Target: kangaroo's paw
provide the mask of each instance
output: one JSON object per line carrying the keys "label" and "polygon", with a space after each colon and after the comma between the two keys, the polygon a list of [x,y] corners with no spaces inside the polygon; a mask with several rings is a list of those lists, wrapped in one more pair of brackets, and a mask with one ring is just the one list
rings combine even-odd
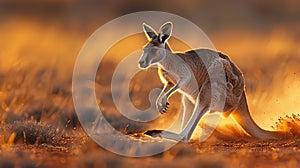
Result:
{"label": "kangaroo's paw", "polygon": [[159,136],[162,131],[163,130],[149,130],[147,131],[143,134],[148,135],[152,137],[161,137]]}
{"label": "kangaroo's paw", "polygon": [[172,132],[160,130],[148,130],[148,131],[143,134],[145,134],[155,138],[157,137],[171,140],[180,141],[181,141],[182,138],[177,134]]}
{"label": "kangaroo's paw", "polygon": [[169,103],[167,102],[167,98],[165,97],[163,97],[157,101],[156,105],[158,110],[161,114],[166,113],[167,109],[168,109]]}

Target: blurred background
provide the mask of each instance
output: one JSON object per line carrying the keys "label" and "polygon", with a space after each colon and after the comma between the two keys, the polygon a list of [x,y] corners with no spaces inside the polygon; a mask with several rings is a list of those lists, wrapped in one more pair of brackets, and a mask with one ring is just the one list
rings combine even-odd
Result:
{"label": "blurred background", "polygon": [[[208,36],[212,41],[217,49],[230,56],[245,74],[250,107],[253,112],[253,117],[261,125],[268,128],[275,123],[278,117],[287,114],[296,113],[300,110],[298,106],[300,102],[299,79],[300,50],[299,46],[300,40],[300,14],[299,10],[300,2],[296,0],[264,2],[258,0],[244,1],[206,1],[202,0],[168,1],[141,1],[137,0],[123,1],[109,1],[49,0],[29,0],[25,1],[11,0],[0,0],[0,47],[0,84],[11,85],[1,89],[0,98],[6,100],[8,94],[13,93],[5,91],[19,89],[21,92],[14,93],[33,99],[31,107],[49,103],[44,101],[49,96],[45,88],[49,88],[58,90],[61,86],[70,92],[72,72],[76,57],[81,47],[87,39],[97,28],[113,19],[128,13],[147,10],[155,10],[173,13],[186,18],[198,25]],[[48,73],[39,71],[47,67],[52,70]],[[39,76],[38,83],[34,78],[34,74]],[[29,89],[32,85],[36,88]]]}
{"label": "blurred background", "polygon": [[[279,117],[300,113],[300,0],[285,0],[263,1],[257,0],[239,1],[231,0],[223,1],[189,0],[142,1],[138,0],[116,1],[100,1],[92,0],[88,1],[72,0],[0,0],[0,117],[1,123],[10,123],[14,121],[36,121],[54,125],[60,128],[75,128],[79,125],[74,110],[71,94],[71,86],[73,67],[78,53],[89,36],[102,25],[120,16],[134,12],[149,10],[161,11],[173,13],[183,17],[195,23],[207,34],[217,49],[228,55],[244,73],[249,106],[254,119],[262,128],[269,129],[275,125]],[[99,67],[108,74],[102,75],[103,79],[97,79],[99,84],[96,89],[106,89],[115,63],[113,59]],[[121,42],[118,48],[110,52],[111,55],[128,53],[128,46]],[[147,40],[142,36],[137,39],[129,39],[128,43],[136,40],[135,47],[142,47]],[[99,95],[100,101],[109,108],[111,101],[111,96]],[[174,100],[174,111],[178,107],[179,101]],[[176,47],[180,51],[186,48]],[[137,106],[144,104],[137,101]],[[137,88],[136,93],[142,90]],[[118,127],[125,127],[125,124]]]}

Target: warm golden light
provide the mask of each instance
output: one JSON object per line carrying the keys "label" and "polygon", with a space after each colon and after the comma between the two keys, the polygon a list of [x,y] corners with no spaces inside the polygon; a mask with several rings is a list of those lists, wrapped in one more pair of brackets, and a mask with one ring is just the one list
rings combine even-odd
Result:
{"label": "warm golden light", "polygon": [[[210,1],[185,0],[160,2],[129,0],[131,1],[93,1],[89,2],[76,0],[50,1],[28,0],[23,2],[4,0],[0,2],[0,167],[130,167],[134,166],[147,167],[186,167],[187,163],[195,167],[246,167],[250,166],[265,167],[299,167],[299,162],[300,110],[300,64],[299,1],[295,0],[270,2],[257,0],[246,2],[227,2],[220,5]],[[218,50],[228,55],[244,74],[249,108],[253,118],[258,125],[267,130],[278,130],[293,135],[291,139],[263,141],[253,140],[230,116],[226,117],[222,116],[215,131],[206,142],[197,142],[201,134],[199,127],[205,125],[206,117],[202,120],[193,136],[193,141],[189,143],[179,143],[171,149],[154,157],[140,158],[132,158],[120,157],[101,148],[87,135],[81,126],[75,112],[72,97],[72,73],[77,56],[88,37],[100,26],[117,17],[133,12],[147,10],[163,10],[167,12],[175,13],[191,20],[205,32]],[[181,96],[176,93],[171,97],[168,112],[154,120],[146,123],[133,122],[120,114],[114,105],[111,94],[111,77],[118,63],[129,54],[142,48],[147,42],[140,25],[140,32],[119,41],[108,50],[99,66],[95,84],[97,99],[100,108],[115,129],[125,134],[131,134],[130,138],[116,137],[128,141],[133,140],[141,143],[158,140],[139,134],[149,129],[165,129],[175,122],[180,113],[181,107]],[[155,68],[135,74],[129,86],[130,97],[135,107],[146,110],[150,105],[148,95],[153,87],[162,88]],[[191,48],[179,39],[171,37],[169,43],[174,51],[185,51]],[[110,30],[107,40],[123,28],[129,29],[133,26],[125,22],[123,26]],[[94,120],[98,116],[88,116],[86,120]],[[171,129],[178,131],[181,126],[175,125]],[[208,128],[217,123],[206,123]],[[143,82],[151,77],[152,82]],[[131,66],[138,66],[137,62],[133,62]],[[110,136],[106,131],[102,137]],[[133,146],[131,152],[138,152]],[[102,49],[100,44],[96,49]],[[196,37],[190,35],[191,40]]]}

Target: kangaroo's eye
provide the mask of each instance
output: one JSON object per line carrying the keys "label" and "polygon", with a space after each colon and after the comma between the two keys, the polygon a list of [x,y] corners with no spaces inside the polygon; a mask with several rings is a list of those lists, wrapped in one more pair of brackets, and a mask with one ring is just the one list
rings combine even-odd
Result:
{"label": "kangaroo's eye", "polygon": [[158,50],[155,48],[150,48],[150,52],[153,53],[154,53]]}

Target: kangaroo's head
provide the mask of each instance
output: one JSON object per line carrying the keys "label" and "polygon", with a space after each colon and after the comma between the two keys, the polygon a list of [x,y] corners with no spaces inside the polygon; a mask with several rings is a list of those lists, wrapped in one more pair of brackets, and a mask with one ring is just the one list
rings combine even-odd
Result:
{"label": "kangaroo's head", "polygon": [[159,33],[156,33],[156,31],[148,25],[144,23],[143,24],[143,30],[148,40],[148,43],[144,46],[143,51],[143,53],[139,61],[139,67],[143,69],[145,69],[152,65],[161,61],[166,57],[166,43],[170,36],[171,36],[172,28],[173,27],[171,22],[165,22],[160,28]]}

